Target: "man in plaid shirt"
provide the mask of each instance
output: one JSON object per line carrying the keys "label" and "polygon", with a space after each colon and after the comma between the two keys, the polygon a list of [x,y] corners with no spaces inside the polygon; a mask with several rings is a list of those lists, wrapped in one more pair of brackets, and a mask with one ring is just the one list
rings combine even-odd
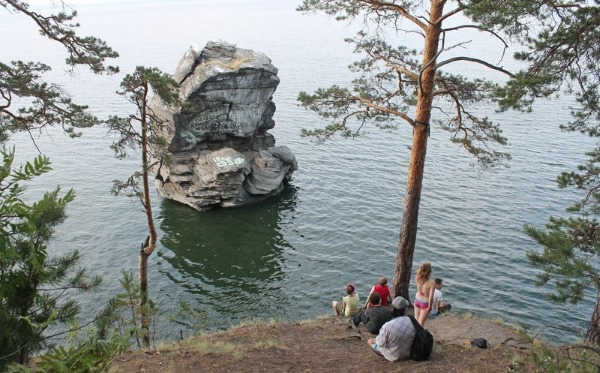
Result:
{"label": "man in plaid shirt", "polygon": [[377,337],[369,339],[368,342],[375,352],[381,355],[386,359],[390,361],[394,361],[403,360],[409,358],[411,348],[416,332],[415,328],[409,317],[404,316],[406,306],[409,304],[407,300],[399,296],[392,301],[392,306],[395,318],[383,325]]}

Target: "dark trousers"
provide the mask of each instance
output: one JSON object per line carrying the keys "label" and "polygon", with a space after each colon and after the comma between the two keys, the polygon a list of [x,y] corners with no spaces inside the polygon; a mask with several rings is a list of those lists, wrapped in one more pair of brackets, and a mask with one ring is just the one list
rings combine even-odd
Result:
{"label": "dark trousers", "polygon": [[356,327],[357,326],[361,323],[362,321],[365,326],[369,320],[369,319],[364,309],[361,309],[357,314],[352,317],[352,321]]}

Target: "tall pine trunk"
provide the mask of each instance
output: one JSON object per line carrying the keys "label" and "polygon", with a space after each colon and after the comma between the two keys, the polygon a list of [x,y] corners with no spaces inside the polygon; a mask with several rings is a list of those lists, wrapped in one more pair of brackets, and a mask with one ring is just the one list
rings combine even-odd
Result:
{"label": "tall pine trunk", "polygon": [[598,292],[594,310],[586,335],[586,342],[592,344],[596,345],[600,343],[600,292]]}
{"label": "tall pine trunk", "polygon": [[142,101],[143,105],[141,107],[142,157],[143,204],[146,215],[149,234],[141,248],[139,255],[139,261],[138,265],[139,273],[140,296],[141,328],[143,344],[146,348],[150,346],[149,321],[148,311],[146,306],[148,299],[148,259],[154,250],[157,237],[156,229],[153,220],[148,175],[149,164],[148,157],[148,122],[146,110],[147,97],[149,88],[146,82]]}
{"label": "tall pine trunk", "polygon": [[415,246],[417,234],[419,208],[423,181],[427,145],[436,71],[435,66],[441,31],[441,18],[446,0],[433,0],[431,4],[429,21],[425,36],[423,59],[423,68],[420,78],[416,111],[416,123],[413,128],[413,138],[408,173],[402,224],[400,234],[394,279],[394,294],[409,299],[409,287]]}

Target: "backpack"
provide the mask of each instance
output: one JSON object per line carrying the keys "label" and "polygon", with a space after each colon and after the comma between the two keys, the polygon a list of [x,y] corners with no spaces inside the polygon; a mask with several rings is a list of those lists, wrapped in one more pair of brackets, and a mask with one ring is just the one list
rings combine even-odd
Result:
{"label": "backpack", "polygon": [[428,359],[432,351],[434,342],[432,334],[428,330],[423,328],[416,319],[412,316],[408,316],[416,329],[416,333],[411,347],[410,354],[410,359],[417,361],[423,361]]}

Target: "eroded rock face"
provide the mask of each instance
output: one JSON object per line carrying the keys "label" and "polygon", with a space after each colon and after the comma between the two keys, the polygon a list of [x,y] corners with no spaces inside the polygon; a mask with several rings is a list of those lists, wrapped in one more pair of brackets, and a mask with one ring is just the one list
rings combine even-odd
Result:
{"label": "eroded rock face", "polygon": [[161,131],[167,141],[171,163],[154,167],[158,191],[163,196],[191,206],[199,210],[205,210],[215,206],[230,207],[256,202],[277,194],[283,190],[284,184],[297,168],[295,157],[286,146],[275,146],[275,139],[267,131],[275,126],[272,117],[276,109],[271,97],[279,84],[278,71],[264,54],[239,48],[227,43],[209,42],[202,51],[188,50],[177,67],[174,79],[180,83],[180,95],[184,104],[182,109],[176,111],[166,106],[156,96],[149,106],[166,122]]}

